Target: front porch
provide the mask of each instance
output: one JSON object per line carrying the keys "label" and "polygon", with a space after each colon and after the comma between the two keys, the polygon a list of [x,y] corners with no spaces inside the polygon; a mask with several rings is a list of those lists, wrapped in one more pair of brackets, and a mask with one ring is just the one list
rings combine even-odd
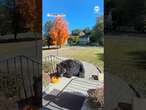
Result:
{"label": "front porch", "polygon": [[[98,77],[99,75],[104,73],[99,73],[99,70],[95,67],[97,69],[94,69],[94,65],[92,68],[92,65],[84,62],[83,63],[86,69],[87,66],[87,72],[85,69],[85,78],[81,78],[74,76],[70,78],[62,77],[61,76],[61,80],[57,83],[53,84],[51,83],[45,84],[44,80],[46,80],[49,73],[53,73],[55,70],[57,62],[58,63],[61,61],[66,59],[67,58],[62,58],[55,56],[49,56],[44,58],[43,60],[44,64],[50,64],[50,68],[47,70],[50,72],[47,72],[48,74],[44,73],[43,74],[47,75],[43,79],[43,88],[42,93],[43,91],[43,98],[42,96],[43,102],[43,110],[92,110],[103,109],[102,107],[92,106],[95,104],[90,103],[88,99],[89,99],[89,96],[88,91],[90,90],[94,90],[98,89],[103,88],[104,85],[103,80],[95,80],[89,77],[96,74]],[[48,69],[48,66],[47,67]],[[46,67],[45,68],[46,70]],[[92,71],[89,71],[90,70]],[[96,71],[93,71],[94,70]]]}
{"label": "front porch", "polygon": [[103,82],[102,81],[90,80],[74,77],[70,78],[66,78],[64,76],[58,84],[50,84],[45,88],[43,88],[43,107],[47,110],[97,110],[97,108],[91,107],[87,101],[88,95],[87,91],[90,89],[102,88],[101,87],[103,86]]}

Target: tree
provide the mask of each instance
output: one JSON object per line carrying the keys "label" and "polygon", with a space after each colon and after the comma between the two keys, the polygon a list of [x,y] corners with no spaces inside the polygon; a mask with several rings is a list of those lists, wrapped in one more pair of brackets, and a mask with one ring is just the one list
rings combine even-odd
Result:
{"label": "tree", "polygon": [[34,7],[35,3],[34,5],[34,0],[6,0],[5,2],[5,6],[8,11],[8,13],[9,13],[7,17],[9,18],[9,24],[11,24],[11,27],[9,28],[10,30],[8,31],[11,31],[14,35],[14,39],[17,39],[17,35],[19,32],[34,31]]}
{"label": "tree", "polygon": [[37,32],[41,33],[42,31],[42,0],[36,0],[35,4],[36,6],[35,13],[36,13],[35,18],[36,20],[35,19],[36,24],[36,28],[35,26]]}
{"label": "tree", "polygon": [[86,27],[88,28],[83,29],[83,31],[85,34],[86,35],[90,35],[91,33],[91,32],[90,28]]}
{"label": "tree", "polygon": [[97,19],[96,24],[93,28],[92,30],[92,34],[90,40],[91,42],[96,43],[100,43],[98,44],[103,45],[104,41],[103,43],[104,38],[103,37],[104,33],[104,29],[103,16],[102,16],[98,18]]}
{"label": "tree", "polygon": [[49,20],[45,23],[44,27],[44,31],[45,35],[49,36],[49,33],[53,25],[53,22],[50,20]]}
{"label": "tree", "polygon": [[[0,12],[4,13],[0,18],[0,22],[2,25],[0,27],[0,33],[4,34],[9,33],[13,33],[14,35],[14,39],[17,39],[17,34],[21,32],[41,32],[41,1],[39,0],[5,0],[2,2],[1,0],[0,8]],[[4,31],[5,29],[6,31],[6,32]]]}
{"label": "tree", "polygon": [[146,8],[144,4],[145,4],[145,0],[122,0],[120,1],[116,0],[112,0],[112,17],[114,22],[113,27],[115,27],[115,30],[119,28],[117,27],[124,26],[132,26],[138,31],[144,31],[144,15],[145,17]]}
{"label": "tree", "polygon": [[68,43],[71,45],[77,45],[79,43],[80,37],[81,36],[70,36],[68,39]]}
{"label": "tree", "polygon": [[49,34],[51,38],[51,44],[53,44],[61,47],[65,42],[68,38],[69,33],[68,35],[68,29],[66,21],[61,17],[56,17],[56,18],[53,23],[52,28],[50,30]]}
{"label": "tree", "polygon": [[50,37],[49,33],[53,25],[53,22],[50,20],[48,20],[45,24],[43,30],[44,30],[43,37],[43,42],[46,42],[44,44],[48,46],[48,47],[51,45],[50,42],[51,44],[50,40],[51,40]]}
{"label": "tree", "polygon": [[83,31],[80,29],[74,29],[72,32],[73,37],[74,36],[78,36],[80,33],[81,32]]}
{"label": "tree", "polygon": [[16,6],[16,9],[17,13],[21,16],[17,17],[17,19],[21,19],[21,22],[23,22],[23,24],[20,23],[19,25],[23,26],[23,28],[27,31],[29,31],[34,32],[36,27],[35,27],[34,23],[35,25],[35,20],[37,19],[35,19],[37,15],[35,15],[35,11],[37,11],[35,9],[36,5],[35,0],[16,0],[16,4],[15,2]]}
{"label": "tree", "polygon": [[7,0],[5,1],[1,1],[0,4],[0,16],[1,14],[0,19],[0,25],[1,23],[0,27],[0,31],[1,35],[4,35],[9,33],[13,33],[14,31],[13,23],[13,19],[14,13],[13,14],[14,10],[14,0]]}

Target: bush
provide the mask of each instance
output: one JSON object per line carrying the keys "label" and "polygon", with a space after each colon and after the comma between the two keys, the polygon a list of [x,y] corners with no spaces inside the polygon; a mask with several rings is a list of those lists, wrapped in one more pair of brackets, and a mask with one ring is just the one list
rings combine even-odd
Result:
{"label": "bush", "polygon": [[98,42],[99,42],[99,45],[102,46],[104,45],[104,37],[101,37]]}
{"label": "bush", "polygon": [[48,46],[48,43],[47,39],[43,39],[42,44],[44,46]]}
{"label": "bush", "polygon": [[104,37],[102,36],[104,36],[103,33],[104,32],[97,31],[99,32],[92,31],[92,34],[90,38],[90,43],[96,43],[102,46],[104,45]]}
{"label": "bush", "polygon": [[69,36],[68,43],[71,45],[77,45],[79,43],[80,37],[78,36],[71,36],[70,38]]}
{"label": "bush", "polygon": [[100,88],[94,89],[90,89],[87,91],[89,96],[88,98],[89,100],[88,99],[89,104],[90,104],[94,107],[103,107],[104,105],[104,88],[102,87]]}

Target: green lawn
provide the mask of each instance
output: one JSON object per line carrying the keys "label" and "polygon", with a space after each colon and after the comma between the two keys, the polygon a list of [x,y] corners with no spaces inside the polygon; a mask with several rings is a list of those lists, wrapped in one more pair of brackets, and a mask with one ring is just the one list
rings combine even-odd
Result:
{"label": "green lawn", "polygon": [[130,35],[130,37],[125,35],[118,35],[114,36],[105,36],[105,67],[107,68],[105,68],[110,74],[114,74],[122,78],[128,82],[133,84],[139,87],[144,88],[146,87],[146,38],[136,35]]}
{"label": "green lawn", "polygon": [[[97,65],[103,70],[103,64],[104,66],[103,57],[104,51],[103,47],[82,47],[77,46],[73,47],[64,47],[58,50],[59,55],[60,56],[62,57],[73,58],[81,60]],[[57,50],[45,50],[44,52],[43,50],[43,54],[46,54],[46,51],[47,51],[47,54],[56,54],[56,52]]]}

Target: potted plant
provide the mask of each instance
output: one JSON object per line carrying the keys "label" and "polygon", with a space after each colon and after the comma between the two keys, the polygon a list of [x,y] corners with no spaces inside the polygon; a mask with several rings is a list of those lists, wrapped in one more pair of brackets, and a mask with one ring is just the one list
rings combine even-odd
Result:
{"label": "potted plant", "polygon": [[96,108],[103,108],[104,104],[104,88],[102,87],[100,88],[94,89],[90,89],[86,92],[88,92],[88,102],[91,107]]}

